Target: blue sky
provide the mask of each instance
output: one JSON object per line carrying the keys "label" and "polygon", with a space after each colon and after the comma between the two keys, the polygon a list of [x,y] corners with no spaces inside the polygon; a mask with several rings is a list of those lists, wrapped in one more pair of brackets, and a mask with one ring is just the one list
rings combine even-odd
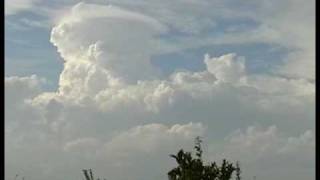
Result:
{"label": "blue sky", "polygon": [[218,161],[225,157],[233,161],[239,160],[242,164],[245,178],[250,179],[254,174],[260,179],[280,179],[287,180],[314,179],[314,168],[315,76],[315,46],[314,1],[285,0],[257,1],[179,0],[175,1],[141,0],[77,1],[14,0],[6,2],[5,25],[6,150],[6,179],[18,173],[34,180],[45,178],[51,180],[81,178],[80,169],[92,168],[100,175],[114,180],[129,179],[133,180],[166,179],[166,171],[175,164],[167,155],[181,148],[190,149],[195,137],[199,135],[204,138],[204,154],[206,159]]}
{"label": "blue sky", "polygon": [[[6,47],[5,51],[6,55],[6,75],[11,76],[15,75],[22,76],[26,76],[32,74],[36,74],[46,78],[52,84],[51,87],[56,89],[59,75],[62,70],[63,61],[50,41],[51,24],[46,24],[45,21],[49,21],[46,16],[29,11],[22,11],[17,14],[11,15],[6,17],[6,27],[5,25],[6,38],[5,43]],[[281,64],[283,58],[288,52],[287,48],[262,42],[254,43],[232,44],[220,45],[206,45],[153,56],[151,60],[156,66],[166,73],[172,73],[175,69],[202,70],[205,68],[202,62],[203,54],[208,53],[218,56],[228,53],[234,52],[242,56],[245,56],[247,60],[247,67],[249,72],[267,72],[272,66]],[[204,29],[199,36],[203,35],[214,37],[218,37],[229,31],[236,28],[242,31],[253,29],[259,26],[259,23],[249,18],[235,18],[233,19],[218,19],[212,28]],[[167,34],[160,36],[169,41],[185,37],[193,36],[188,33],[172,30]],[[49,2],[40,2],[46,4]]]}
{"label": "blue sky", "polygon": [[56,87],[58,80],[59,73],[61,72],[63,62],[56,50],[56,48],[49,42],[50,36],[50,29],[46,27],[35,27],[26,25],[21,23],[22,19],[30,19],[34,20],[43,19],[43,17],[32,13],[25,12],[20,15],[15,15],[12,17],[6,17],[5,28],[5,70],[5,74],[9,76],[27,76],[31,74],[37,74],[44,77],[50,81],[52,81],[52,87]]}

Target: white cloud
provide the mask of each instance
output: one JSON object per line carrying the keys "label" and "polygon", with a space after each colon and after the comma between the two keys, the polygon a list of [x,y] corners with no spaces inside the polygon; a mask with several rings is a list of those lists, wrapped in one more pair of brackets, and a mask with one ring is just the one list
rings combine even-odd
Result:
{"label": "white cloud", "polygon": [[94,138],[79,138],[81,139],[77,139],[70,142],[68,142],[64,145],[63,150],[67,152],[76,154],[79,156],[87,156],[87,158],[94,158],[95,155],[101,146],[101,142],[98,140]]}
{"label": "white cloud", "polygon": [[[301,77],[314,80],[315,72],[314,66],[315,52],[315,17],[314,0],[307,3],[295,0],[287,0],[264,2],[247,1],[243,2],[224,1],[224,2],[208,0],[194,1],[152,1],[140,0],[134,3],[127,0],[111,0],[107,2],[99,0],[89,2],[98,4],[90,5],[77,0],[72,1],[58,1],[51,6],[44,2],[38,3],[42,6],[37,10],[46,8],[51,10],[42,14],[51,14],[55,20],[57,15],[63,19],[77,19],[76,16],[72,16],[66,17],[64,12],[66,7],[72,6],[76,3],[81,2],[73,8],[73,14],[79,17],[98,17],[107,16],[112,17],[117,16],[137,18],[150,25],[152,24],[163,29],[168,29],[173,33],[172,39],[166,40],[162,40],[156,45],[162,53],[169,52],[179,51],[183,49],[194,48],[216,44],[232,44],[263,43],[281,46],[288,49],[291,53],[284,59],[278,59],[285,64],[274,72],[292,77]],[[233,27],[235,23],[250,27],[247,29],[230,32],[226,30]],[[107,11],[101,10],[107,6],[111,7]],[[119,30],[117,28],[112,30],[113,34]],[[173,34],[184,34],[180,37]],[[150,49],[144,51],[149,53]],[[245,24],[248,20],[249,25]],[[132,15],[131,10],[135,12]],[[129,25],[131,30],[133,26]],[[139,37],[139,35],[134,35],[135,37]],[[122,30],[127,28],[119,28]]]}
{"label": "white cloud", "polygon": [[39,2],[39,0],[6,0],[5,3],[5,15],[12,15],[18,13],[22,11],[27,10],[34,7],[37,2]]}
{"label": "white cloud", "polygon": [[237,131],[229,137],[227,137],[227,141],[229,141],[230,145],[230,150],[233,150],[238,152],[236,153],[243,154],[243,153],[247,154],[247,158],[249,159],[251,153],[259,157],[260,156],[265,155],[269,150],[275,148],[272,146],[276,145],[277,141],[279,141],[277,134],[276,135],[277,130],[275,126],[270,126],[267,130],[263,131],[259,131],[254,127],[248,127],[245,133],[240,132],[242,131]]}
{"label": "white cloud", "polygon": [[[150,60],[151,55],[156,51],[157,45],[153,37],[166,31],[166,27],[153,18],[138,13],[134,13],[114,6],[103,6],[80,3],[73,7],[71,13],[62,18],[58,25],[52,29],[51,42],[55,45],[65,61],[65,68],[60,77],[61,92],[68,93],[68,86],[74,86],[74,83],[86,84],[80,76],[76,79],[70,79],[70,77],[76,77],[75,74],[89,73],[89,72],[102,74],[106,77],[102,81],[106,78],[110,80],[105,85],[101,84],[102,87],[107,87],[114,84],[119,84],[118,81],[131,82],[135,82],[140,79],[149,79],[153,77],[157,74],[156,69],[151,65]],[[87,83],[93,83],[89,81],[99,81],[102,79],[90,78],[88,76]],[[143,67],[143,71],[136,70]],[[72,68],[77,65],[79,68]],[[130,28],[130,33],[126,32]],[[87,34],[83,37],[81,34]]]}
{"label": "white cloud", "polygon": [[29,77],[21,77],[15,76],[5,77],[5,84],[6,100],[7,102],[14,103],[20,100],[22,100],[22,98],[31,98],[35,96],[39,93],[41,92],[41,84],[45,82],[45,80],[37,77],[36,75],[32,75]]}
{"label": "white cloud", "polygon": [[[182,147],[191,147],[192,139],[197,135],[203,135],[205,129],[209,129],[205,136],[211,137],[216,136],[211,142],[219,141],[225,134],[236,127],[249,125],[260,120],[262,124],[269,119],[271,113],[277,124],[288,126],[288,123],[301,124],[313,124],[313,117],[308,117],[309,112],[300,108],[310,108],[314,105],[312,86],[307,89],[308,81],[288,80],[275,77],[257,77],[246,74],[244,64],[237,66],[238,60],[237,55],[229,55],[210,59],[210,61],[218,61],[218,65],[227,67],[211,71],[209,67],[204,72],[177,72],[171,75],[168,80],[139,81],[135,84],[124,84],[114,87],[104,87],[97,91],[83,91],[78,94],[82,96],[71,96],[66,93],[42,93],[25,102],[29,109],[36,112],[36,117],[26,116],[17,118],[22,119],[34,118],[31,122],[40,120],[41,124],[29,124],[30,129],[34,129],[32,134],[26,132],[23,126],[18,127],[6,135],[13,142],[20,142],[20,146],[32,152],[34,148],[47,149],[54,147],[51,151],[58,156],[65,156],[69,158],[70,166],[74,163],[87,162],[93,168],[103,172],[103,167],[111,171],[105,175],[121,178],[127,177],[114,169],[120,167],[132,168],[134,162],[139,161],[146,153],[153,157],[132,169],[132,172],[141,172],[134,178],[139,179],[145,164],[156,169],[154,162]],[[271,127],[265,131],[260,131],[253,127],[248,129],[246,133],[238,132],[229,138],[231,144],[227,146],[231,154],[242,154],[240,161],[250,160],[252,156],[264,158],[266,154],[281,156],[286,156],[296,140],[288,140],[288,143],[284,143],[278,138],[276,127]],[[239,72],[238,66],[242,75],[247,81],[238,82],[233,79],[225,81],[225,77]],[[166,172],[172,163],[168,157],[158,169],[157,173]],[[62,163],[52,162],[49,168],[58,170]],[[312,142],[307,133],[298,140]],[[81,76],[101,76],[101,74],[85,73]],[[30,139],[36,139],[33,146],[26,144]],[[192,123],[181,125],[174,123],[187,123],[195,120],[202,123]],[[49,140],[53,142],[48,145],[40,143]],[[26,94],[22,99],[29,99],[30,94]],[[8,151],[7,156],[12,157],[14,153]],[[308,118],[306,121],[301,121],[300,117]],[[285,105],[289,111],[284,111],[285,107],[278,108]],[[170,128],[163,124],[173,124]],[[46,173],[42,176],[50,176],[50,172]],[[269,103],[270,108],[266,108],[266,102]],[[141,125],[141,123],[159,123],[151,124]],[[11,121],[10,117],[6,117],[6,121]],[[7,149],[16,149],[9,145]],[[7,110],[13,113],[16,109]],[[295,104],[293,100],[297,101],[300,105]],[[33,164],[36,160],[28,161]],[[261,84],[261,78],[265,78]],[[78,88],[80,84],[72,88]],[[78,169],[84,168],[78,165]],[[145,177],[152,177],[150,174]],[[36,159],[42,163],[41,159]]]}
{"label": "white cloud", "polygon": [[308,130],[306,131],[298,137],[292,137],[288,138],[287,143],[278,151],[281,153],[299,153],[299,151],[306,154],[311,154],[309,155],[313,156],[315,148],[315,140],[314,133],[312,130]]}
{"label": "white cloud", "polygon": [[[176,124],[170,127],[160,124],[149,124],[135,127],[126,132],[120,134],[115,137],[109,142],[105,144],[106,156],[113,154],[114,155],[126,153],[130,154],[134,152],[138,152],[147,153],[155,151],[159,151],[163,148],[165,149],[169,147],[170,151],[175,151],[176,148],[180,148],[177,145],[178,143],[182,145],[187,144],[192,144],[194,137],[199,136],[203,136],[205,129],[201,123],[192,123],[192,122],[184,125]],[[171,153],[168,150],[167,153]]]}
{"label": "white cloud", "polygon": [[[208,71],[218,77],[216,79],[227,82],[236,83],[240,81],[241,79],[245,77],[245,65],[244,58],[238,57],[234,54],[229,54],[222,56],[218,58],[212,58],[211,60],[208,54],[206,54],[204,61],[207,67]],[[233,59],[238,58],[235,60]]]}
{"label": "white cloud", "polygon": [[[206,11],[200,13],[201,6],[208,5],[207,1],[189,2],[175,13],[176,5],[167,10],[180,15],[172,19],[168,16],[156,17],[164,8],[154,8],[142,14],[136,6],[136,12],[132,12],[128,2],[118,2],[126,8],[82,3],[76,5],[58,21],[51,34],[51,40],[65,61],[56,92],[47,92],[41,89],[42,80],[36,76],[26,77],[9,77],[5,79],[6,87],[6,142],[13,142],[6,144],[6,164],[9,168],[7,175],[23,168],[27,174],[32,174],[35,179],[58,178],[55,172],[63,172],[59,176],[72,179],[70,172],[80,173],[82,168],[92,168],[114,178],[125,179],[131,174],[133,179],[165,179],[167,168],[173,165],[167,153],[173,153],[181,147],[191,147],[193,138],[198,135],[204,135],[210,139],[209,145],[225,151],[224,155],[250,164],[245,167],[250,168],[271,157],[263,166],[271,168],[270,173],[275,172],[275,179],[278,171],[270,167],[276,167],[281,169],[274,157],[281,159],[284,163],[291,162],[290,157],[299,156],[308,168],[299,169],[301,165],[289,165],[284,169],[292,171],[292,176],[300,174],[304,177],[311,177],[307,173],[314,171],[314,166],[306,161],[312,159],[305,151],[312,152],[314,147],[313,127],[314,123],[315,83],[299,73],[294,77],[283,77],[276,74],[251,74],[246,71],[245,58],[232,53],[216,57],[205,55],[204,62],[205,69],[197,72],[185,71],[178,71],[165,78],[151,63],[151,56],[162,52],[163,45],[159,35],[167,34],[171,29],[186,28],[187,33],[196,34],[212,24],[203,24],[202,20],[197,23],[197,17],[212,12]],[[261,30],[250,40],[246,33],[239,39],[232,35],[230,42],[258,41],[263,36],[265,41],[289,45],[286,38],[278,39],[286,30],[274,28],[272,24],[279,22],[270,21],[270,31]],[[192,8],[197,16],[188,18],[180,23],[174,23],[182,17],[184,7]],[[246,132],[237,131],[221,141],[221,139],[236,128],[249,127]],[[269,127],[265,130],[251,126],[257,123]],[[132,173],[125,174],[120,172],[119,165]],[[256,17],[260,22],[265,18],[263,14]],[[293,179],[280,173],[278,175],[284,179]],[[292,135],[302,131],[306,132],[297,137]],[[140,0],[140,5],[151,4]],[[303,48],[306,42],[295,46]],[[279,134],[279,130],[289,135]],[[154,174],[142,174],[147,171]],[[189,42],[193,47],[196,42]],[[26,164],[34,164],[32,168]],[[303,171],[295,173],[297,169]],[[34,157],[35,153],[40,156]]]}
{"label": "white cloud", "polygon": [[[240,128],[226,137],[223,145],[217,150],[210,149],[211,151],[211,158],[216,159],[226,158],[236,159],[240,161],[243,167],[244,172],[243,177],[246,178],[250,178],[255,175],[260,179],[267,179],[281,177],[284,179],[295,179],[299,177],[304,177],[307,179],[313,179],[315,174],[310,172],[314,171],[315,155],[315,145],[314,134],[312,130],[307,130],[297,137],[286,137],[283,132],[279,131],[276,126],[271,126],[265,129],[254,126],[249,126],[244,133]],[[294,172],[299,171],[299,174]],[[280,168],[279,171],[275,169]]]}

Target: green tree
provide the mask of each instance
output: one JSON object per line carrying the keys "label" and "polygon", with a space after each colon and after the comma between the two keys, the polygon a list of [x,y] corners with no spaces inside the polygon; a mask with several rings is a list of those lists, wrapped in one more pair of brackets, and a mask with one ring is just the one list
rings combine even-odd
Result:
{"label": "green tree", "polygon": [[194,148],[196,152],[195,151],[196,158],[192,157],[191,152],[186,152],[182,149],[178,151],[177,155],[169,155],[176,160],[178,166],[174,168],[168,172],[168,176],[169,180],[229,180],[232,178],[232,174],[236,169],[239,173],[240,178],[240,170],[239,166],[235,167],[234,168],[233,164],[224,159],[223,160],[221,166],[218,166],[216,162],[211,163],[207,165],[204,164],[202,158],[202,149],[201,145],[202,141],[199,136],[196,139]]}

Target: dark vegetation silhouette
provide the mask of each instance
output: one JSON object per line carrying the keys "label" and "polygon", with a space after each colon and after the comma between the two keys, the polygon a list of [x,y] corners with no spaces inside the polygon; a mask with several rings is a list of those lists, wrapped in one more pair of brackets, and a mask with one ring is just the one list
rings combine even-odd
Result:
{"label": "dark vegetation silhouette", "polygon": [[[85,180],[94,180],[96,179],[94,177],[91,169],[84,169],[82,170],[85,178]],[[105,178],[103,179],[97,178],[96,180],[107,180]]]}
{"label": "dark vegetation silhouette", "polygon": [[235,167],[236,175],[236,180],[241,180],[241,175],[240,177],[241,171],[239,161],[237,161],[236,164],[236,169]]}
{"label": "dark vegetation silhouette", "polygon": [[202,159],[202,149],[201,145],[202,141],[199,136],[198,138],[197,136],[194,148],[195,150],[195,157],[193,157],[191,152],[186,152],[182,149],[175,155],[169,155],[176,160],[178,166],[174,168],[168,172],[168,176],[169,180],[231,180],[233,172],[236,171],[236,180],[241,180],[240,176],[241,172],[239,162],[237,162],[235,166],[224,158],[220,166],[215,162],[210,163],[205,165]]}

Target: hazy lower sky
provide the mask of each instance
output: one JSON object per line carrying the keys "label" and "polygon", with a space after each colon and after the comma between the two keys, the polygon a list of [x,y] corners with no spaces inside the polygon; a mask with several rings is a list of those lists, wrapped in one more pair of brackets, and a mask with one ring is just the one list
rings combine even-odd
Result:
{"label": "hazy lower sky", "polygon": [[196,136],[203,137],[205,158],[209,161],[220,161],[223,157],[233,161],[239,160],[243,170],[243,179],[252,179],[253,175],[259,180],[315,180],[315,0],[290,0],[248,1],[226,0],[95,0],[90,1],[64,0],[49,1],[41,0],[5,0],[5,180],[15,179],[16,174],[29,180],[78,180],[82,178],[81,169],[92,168],[96,175],[111,180],[166,180],[168,171],[176,164],[168,155],[182,149],[191,150]]}

